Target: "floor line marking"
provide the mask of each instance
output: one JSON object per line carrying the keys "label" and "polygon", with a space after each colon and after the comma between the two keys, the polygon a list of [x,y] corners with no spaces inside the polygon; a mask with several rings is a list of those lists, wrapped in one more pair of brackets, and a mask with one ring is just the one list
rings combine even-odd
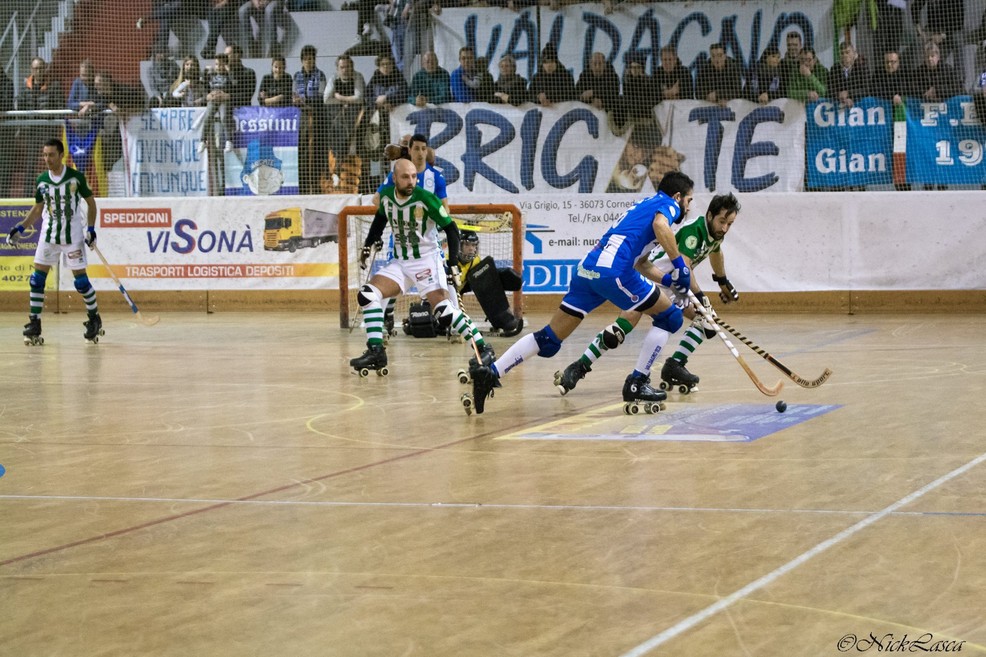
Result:
{"label": "floor line marking", "polygon": [[878,512],[871,515],[817,545],[776,569],[732,593],[700,611],[695,613],[624,653],[619,657],[640,657],[722,611],[758,590],[766,586],[837,544],[843,542],[867,527],[890,515],[900,508],[914,501],[965,472],[986,461],[986,452],[969,462],[951,471],[900,499]]}

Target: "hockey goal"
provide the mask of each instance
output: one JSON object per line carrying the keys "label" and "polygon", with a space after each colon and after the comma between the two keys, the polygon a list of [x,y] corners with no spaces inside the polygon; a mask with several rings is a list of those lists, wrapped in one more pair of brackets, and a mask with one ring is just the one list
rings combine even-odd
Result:
{"label": "hockey goal", "polygon": [[[382,237],[384,248],[378,253],[366,272],[360,269],[358,259],[376,209],[369,206],[347,206],[339,213],[339,268],[340,328],[353,328],[358,320],[357,292],[361,284],[387,263],[391,233],[388,225]],[[523,245],[524,233],[522,216],[518,208],[511,204],[451,204],[450,211],[460,230],[472,230],[479,236],[479,256],[492,256],[498,268],[509,267],[523,275]],[[473,293],[467,293],[463,298],[464,309],[481,330],[489,330],[489,324]],[[399,329],[408,312],[409,304],[418,302],[419,296],[413,289],[397,300],[395,311],[395,326]],[[519,290],[508,294],[514,316],[522,318],[523,292]]]}

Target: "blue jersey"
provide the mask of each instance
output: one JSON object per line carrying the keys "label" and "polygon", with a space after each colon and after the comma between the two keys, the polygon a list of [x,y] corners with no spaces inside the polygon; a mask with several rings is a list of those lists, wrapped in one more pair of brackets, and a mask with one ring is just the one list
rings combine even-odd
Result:
{"label": "blue jersey", "polygon": [[[417,174],[417,185],[422,188],[434,194],[443,200],[447,198],[446,182],[444,176],[440,170],[429,164],[426,164],[425,169]],[[392,171],[380,186],[378,192],[388,185],[394,185]]]}
{"label": "blue jersey", "polygon": [[597,246],[584,257],[580,267],[597,273],[603,276],[612,276],[616,277],[633,268],[638,258],[647,253],[656,245],[657,239],[653,229],[653,222],[656,214],[660,213],[672,223],[680,219],[681,211],[678,203],[663,192],[659,192],[655,195],[640,201],[626,212],[621,220],[604,234]]}

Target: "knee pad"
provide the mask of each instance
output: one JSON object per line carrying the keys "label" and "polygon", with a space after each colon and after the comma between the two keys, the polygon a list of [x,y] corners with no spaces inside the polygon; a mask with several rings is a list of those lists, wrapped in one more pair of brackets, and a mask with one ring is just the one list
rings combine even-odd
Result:
{"label": "knee pad", "polygon": [[653,316],[652,322],[654,326],[673,334],[679,330],[683,323],[683,314],[681,309],[673,305],[657,315]]}
{"label": "knee pad", "polygon": [[625,339],[626,334],[622,328],[616,323],[614,323],[602,331],[602,346],[608,350],[617,348]]}
{"label": "knee pad", "polygon": [[557,354],[560,349],[562,342],[548,325],[533,334],[539,348],[538,355],[545,358],[549,358]]}
{"label": "knee pad", "polygon": [[91,287],[91,283],[86,273],[74,278],[74,284],[75,288],[80,294],[87,292]]}
{"label": "knee pad", "polygon": [[43,291],[45,287],[48,273],[43,271],[35,270],[30,277],[29,282],[30,288],[34,291]]}
{"label": "knee pad", "polygon": [[444,299],[435,306],[434,315],[437,321],[439,329],[443,331],[447,330],[451,325],[453,317],[454,308],[448,299]]}
{"label": "knee pad", "polygon": [[382,297],[380,291],[372,285],[364,284],[361,288],[357,296],[358,302],[361,308],[364,308],[373,302],[382,303]]}

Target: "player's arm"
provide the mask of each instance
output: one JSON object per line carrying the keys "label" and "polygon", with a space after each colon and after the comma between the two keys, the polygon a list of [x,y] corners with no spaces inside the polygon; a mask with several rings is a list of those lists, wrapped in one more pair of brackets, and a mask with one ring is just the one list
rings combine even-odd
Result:
{"label": "player's arm", "polygon": [[19,236],[24,234],[27,228],[32,228],[42,213],[43,207],[43,203],[37,202],[28,213],[24,220],[18,224],[15,224],[8,233],[6,240],[8,245],[13,245],[17,243]]}
{"label": "player's arm", "polygon": [[739,293],[731,283],[727,277],[725,271],[724,256],[721,251],[713,251],[709,256],[709,260],[713,270],[713,279],[720,287],[720,299],[725,303],[730,303],[739,299]]}
{"label": "player's arm", "polygon": [[388,220],[387,216],[382,205],[378,205],[375,214],[368,231],[359,255],[359,264],[361,268],[365,270],[367,268],[369,260],[374,248],[379,251],[382,247],[382,236]]}
{"label": "player's arm", "polygon": [[87,205],[87,235],[85,239],[86,245],[93,249],[96,242],[96,232],[95,227],[97,215],[97,208],[94,195],[91,194],[84,198]]}
{"label": "player's arm", "polygon": [[661,213],[656,213],[652,225],[657,240],[671,261],[673,269],[662,277],[662,285],[672,288],[680,294],[684,294],[691,288],[691,274],[689,265],[685,261],[678,248],[674,233],[671,229],[671,221]]}

